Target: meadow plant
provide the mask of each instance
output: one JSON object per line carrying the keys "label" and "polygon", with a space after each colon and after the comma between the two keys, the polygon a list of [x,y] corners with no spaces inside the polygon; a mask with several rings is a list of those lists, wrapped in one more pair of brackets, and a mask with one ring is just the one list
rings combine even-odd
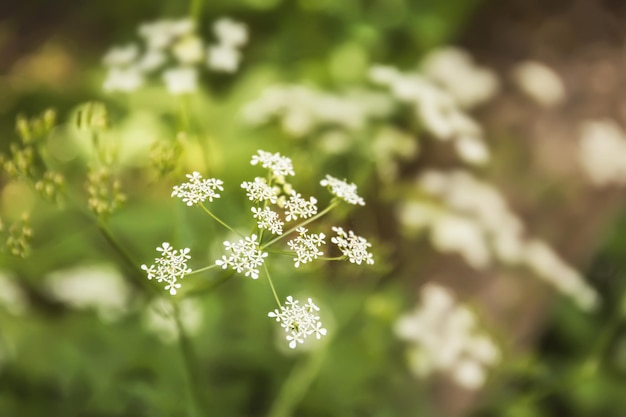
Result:
{"label": "meadow plant", "polygon": [[[357,186],[329,175],[320,181],[321,186],[327,187],[333,198],[327,207],[319,211],[315,197],[303,198],[286,179],[296,174],[291,159],[280,154],[258,150],[249,163],[267,170],[266,175],[241,184],[249,201],[253,202],[250,232],[244,235],[214,214],[208,203],[216,204],[226,186],[222,180],[215,178],[204,178],[197,171],[186,175],[188,181],[174,187],[171,196],[178,198],[188,206],[198,206],[214,220],[231,232],[241,237],[236,241],[224,241],[223,246],[227,253],[210,265],[192,271],[186,264],[191,259],[189,248],[175,249],[166,241],[157,250],[161,254],[151,266],[141,265],[147,277],[165,283],[165,290],[175,296],[182,286],[180,281],[188,275],[218,267],[238,273],[255,280],[259,279],[263,271],[278,306],[269,316],[277,320],[287,333],[286,338],[291,349],[304,342],[309,335],[315,335],[318,339],[326,333],[317,314],[318,308],[309,297],[307,303],[302,305],[290,295],[283,305],[274,285],[267,263],[270,253],[292,255],[295,268],[316,260],[336,261],[343,260],[358,264],[374,264],[373,256],[369,251],[371,245],[366,239],[340,227],[331,227],[336,234],[331,240],[341,254],[335,257],[327,257],[322,249],[326,243],[326,233],[310,233],[306,226],[325,215],[342,202],[351,205],[365,205],[364,199],[358,195]],[[294,235],[282,249],[277,249],[285,239]]]}

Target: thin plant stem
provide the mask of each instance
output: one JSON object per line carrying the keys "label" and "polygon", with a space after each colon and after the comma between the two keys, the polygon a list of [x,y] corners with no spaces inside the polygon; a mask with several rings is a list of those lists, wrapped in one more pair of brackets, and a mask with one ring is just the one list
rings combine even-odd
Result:
{"label": "thin plant stem", "polygon": [[216,221],[223,226],[232,232],[240,236],[240,237],[244,237],[242,234],[236,231],[216,216],[209,210],[206,207],[203,203],[199,203],[200,207]]}
{"label": "thin plant stem", "polygon": [[267,417],[289,417],[293,415],[293,411],[302,400],[321,369],[325,356],[327,343],[323,344],[319,349],[293,368],[282,387],[271,407]]}
{"label": "thin plant stem", "polygon": [[218,266],[217,264],[212,264],[205,267],[198,269],[194,270],[191,272],[186,274],[186,276],[187,276],[195,274],[209,270]]}
{"label": "thin plant stem", "polygon": [[202,397],[200,391],[200,385],[197,376],[196,371],[198,368],[197,360],[190,340],[183,326],[180,315],[180,309],[178,304],[174,303],[174,319],[176,324],[178,335],[178,341],[184,364],[185,371],[187,376],[191,400],[190,403],[190,411],[192,416],[200,416],[203,414]]}
{"label": "thin plant stem", "polygon": [[320,212],[314,216],[291,228],[281,235],[278,236],[266,243],[261,246],[261,250],[269,246],[295,231],[297,228],[302,227],[320,218],[326,214],[336,206],[338,202],[333,201],[330,205]]}
{"label": "thin plant stem", "polygon": [[200,14],[201,16],[204,1],[202,0],[191,0],[190,7],[190,17],[196,21],[200,19]]}
{"label": "thin plant stem", "polygon": [[283,307],[278,296],[272,280],[268,269],[266,264],[264,262],[263,266],[267,276],[268,280],[270,286],[274,297],[279,307]]}

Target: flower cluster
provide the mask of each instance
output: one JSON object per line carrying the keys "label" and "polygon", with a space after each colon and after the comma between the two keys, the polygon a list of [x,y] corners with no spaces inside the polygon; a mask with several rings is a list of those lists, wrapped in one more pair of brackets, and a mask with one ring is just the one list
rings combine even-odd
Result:
{"label": "flower cluster", "polygon": [[144,84],[147,77],[160,72],[162,79],[170,93],[176,95],[194,92],[197,88],[198,78],[198,66],[205,61],[208,68],[215,71],[232,73],[238,68],[241,58],[239,48],[247,42],[247,27],[224,17],[215,23],[213,28],[219,43],[207,48],[197,32],[195,24],[192,19],[161,20],[140,25],[137,33],[144,43],[143,47],[136,43],[113,47],[103,56],[103,63],[109,69],[103,85],[105,91],[133,92]]}
{"label": "flower cluster", "polygon": [[161,253],[161,257],[155,259],[155,263],[149,267],[144,264],[140,267],[147,272],[148,279],[156,278],[157,282],[166,282],[165,290],[169,290],[171,295],[175,295],[181,285],[178,281],[184,278],[184,276],[192,271],[190,267],[189,269],[186,262],[190,259],[190,249],[186,248],[179,250],[174,249],[168,242],[164,242],[161,247],[157,247],[156,250]]}
{"label": "flower cluster", "polygon": [[260,177],[256,177],[253,182],[243,182],[240,187],[246,190],[246,195],[250,201],[259,202],[269,201],[270,203],[275,204],[278,199],[278,190],[273,187],[269,186],[266,179]]}
{"label": "flower cluster", "polygon": [[348,183],[343,180],[343,181],[329,175],[326,175],[326,178],[320,181],[321,186],[329,187],[332,194],[342,199],[351,204],[364,206],[365,202],[357,193],[357,186],[353,183]]}
{"label": "flower cluster", "polygon": [[283,231],[284,222],[280,218],[279,214],[273,211],[268,207],[261,209],[256,207],[252,207],[251,210],[254,214],[253,213],[253,217],[258,220],[257,224],[259,228],[268,230],[272,233],[276,235],[281,235]]}
{"label": "flower cluster", "polygon": [[306,304],[300,305],[299,301],[292,298],[292,296],[288,296],[284,305],[272,312],[268,313],[268,316],[276,319],[287,334],[286,338],[289,343],[289,347],[294,349],[298,343],[302,344],[307,337],[314,334],[318,340],[328,332],[323,326],[318,315],[319,308],[313,302],[309,297]]}
{"label": "flower cluster", "polygon": [[325,243],[325,237],[324,233],[314,234],[307,234],[307,229],[303,227],[299,227],[295,230],[299,233],[299,236],[289,241],[287,244],[289,248],[296,252],[297,257],[294,260],[296,269],[300,265],[311,261],[323,255],[323,252],[318,249]]}
{"label": "flower cluster", "polygon": [[[265,263],[269,253],[267,249],[293,233],[298,234],[286,242],[289,251],[279,251],[293,256],[295,268],[324,256],[325,233],[310,233],[304,226],[325,214],[335,206],[335,201],[322,211],[318,211],[318,200],[313,197],[303,197],[286,181],[286,177],[295,175],[292,160],[279,154],[259,150],[250,161],[252,165],[259,165],[269,171],[267,177],[257,177],[252,181],[245,181],[241,185],[252,204],[251,211],[256,226],[251,233],[234,242],[224,241],[224,247],[228,254],[222,256],[211,265],[200,270],[205,271],[215,266],[232,270],[247,277],[258,280],[262,265],[279,306],[278,296]],[[289,334],[287,338],[292,349],[309,335],[314,334],[319,338],[327,332],[322,327],[315,312],[319,310],[311,301],[303,305],[289,297],[285,306],[269,315],[277,319]],[[152,267],[142,266],[149,278],[167,282],[166,289],[174,295],[181,285],[177,281],[191,271],[186,265],[189,249],[184,249],[179,252],[172,249],[168,243],[164,243],[162,248],[157,249],[164,254]],[[197,171],[187,175],[188,181],[173,188],[172,197],[178,197],[189,206],[220,198],[219,192],[224,191],[223,182],[215,178],[204,179]],[[338,236],[331,238],[344,255],[331,260],[346,259],[355,264],[374,264],[373,255],[367,251],[371,246],[365,238],[355,235],[353,231],[345,232],[341,227],[333,227]],[[353,205],[365,205],[364,199],[359,196],[355,185],[327,175],[321,184],[328,187],[334,196]],[[234,233],[238,232],[211,212],[210,208],[203,205],[203,209],[216,221]],[[301,221],[291,226],[285,233],[284,228],[287,223]],[[268,237],[265,231],[270,233],[276,236]]]}
{"label": "flower cluster", "polygon": [[356,263],[360,265],[363,261],[367,264],[374,264],[374,262],[372,254],[368,252],[368,248],[372,246],[365,238],[356,235],[351,230],[347,233],[340,227],[333,227],[332,230],[336,232],[337,236],[331,238],[331,242],[335,243],[344,255],[352,263]]}
{"label": "flower cluster", "polygon": [[269,152],[258,150],[257,155],[253,155],[251,162],[252,165],[261,164],[262,167],[270,170],[275,178],[279,178],[287,176],[294,176],[295,174],[293,167],[292,161],[290,158],[282,156],[278,153],[273,154]]}
{"label": "flower cluster", "polygon": [[427,376],[436,371],[447,372],[455,382],[464,387],[472,390],[480,388],[486,380],[489,367],[495,365],[500,359],[500,351],[488,335],[480,329],[475,315],[464,305],[458,304],[450,292],[437,285],[429,284],[422,290],[421,303],[413,312],[400,318],[395,327],[396,333],[400,338],[412,343],[410,353],[412,371],[418,376]]}
{"label": "flower cluster", "polygon": [[194,171],[192,174],[187,174],[186,176],[190,181],[174,187],[171,196],[175,196],[180,198],[189,206],[203,202],[208,199],[211,202],[221,196],[216,190],[223,191],[223,183],[221,180],[213,178],[203,179],[199,173]]}
{"label": "flower cluster", "polygon": [[284,204],[286,219],[288,221],[296,220],[299,218],[304,219],[309,218],[317,214],[318,209],[317,206],[317,201],[314,197],[310,197],[309,200],[304,199],[299,193],[293,191]]}
{"label": "flower cluster", "polygon": [[245,276],[249,276],[253,279],[257,279],[259,275],[258,267],[264,264],[264,258],[269,255],[260,249],[257,235],[252,235],[233,243],[225,240],[224,247],[232,253],[228,258],[225,256],[215,262],[224,269],[230,267],[239,273],[243,272]]}

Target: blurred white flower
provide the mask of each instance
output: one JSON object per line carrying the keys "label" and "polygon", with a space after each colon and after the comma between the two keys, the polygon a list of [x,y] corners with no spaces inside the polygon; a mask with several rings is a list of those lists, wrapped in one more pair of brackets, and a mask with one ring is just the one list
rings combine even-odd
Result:
{"label": "blurred white flower", "polygon": [[184,18],[177,20],[169,20],[165,19],[147,23],[140,25],[138,29],[138,33],[145,41],[149,49],[163,49],[171,45],[172,42],[177,38],[195,31],[195,25],[192,19]]}
{"label": "blurred white flower", "polygon": [[617,123],[611,120],[586,121],[582,126],[580,134],[579,150],[578,154],[582,167],[592,183],[597,186],[605,186],[613,184],[620,185],[626,185],[626,135]]}
{"label": "blurred white flower", "polygon": [[222,18],[214,23],[213,28],[220,44],[231,47],[241,47],[248,41],[248,32],[246,26],[242,23],[237,22],[229,18]]}
{"label": "blurred white flower", "polygon": [[471,108],[490,100],[497,92],[500,85],[496,76],[490,69],[476,65],[468,52],[455,47],[443,47],[435,50],[426,55],[421,64],[423,75],[441,86],[454,97],[455,101],[463,108]]}
{"label": "blurred white flower", "polygon": [[164,71],[163,78],[167,89],[170,94],[177,95],[192,93],[197,90],[197,80],[198,76],[196,68],[190,67],[178,67]]}
{"label": "blurred white flower", "polygon": [[181,39],[174,44],[172,50],[173,54],[180,64],[187,65],[199,63],[204,58],[204,46],[202,40],[197,36],[193,35],[191,36],[187,36]]}
{"label": "blurred white flower", "polygon": [[474,314],[466,307],[458,303],[449,291],[437,284],[427,284],[422,290],[420,303],[414,311],[399,318],[395,325],[395,331],[398,337],[410,343],[410,367],[417,376],[425,377],[434,372],[445,372],[458,384],[469,390],[477,390],[483,386],[487,376],[488,368],[496,365],[500,360],[500,351],[490,337],[480,327]]}
{"label": "blurred white flower", "polygon": [[167,60],[166,56],[162,51],[158,50],[147,50],[139,59],[136,66],[140,71],[145,72],[151,72],[156,70],[163,66]]}
{"label": "blurred white flower", "polygon": [[585,282],[584,278],[581,274],[566,263],[544,242],[539,240],[532,240],[526,245],[525,252],[525,261],[532,270],[563,293],[571,297],[582,310],[590,311],[596,308],[599,303],[599,298],[596,292]]}
{"label": "blurred white flower", "polygon": [[128,44],[130,45],[112,47],[105,55],[102,60],[103,64],[110,67],[124,67],[131,66],[135,61],[138,56],[139,52],[139,47],[135,44]]}
{"label": "blurred white flower", "polygon": [[546,65],[542,63],[534,61],[528,61],[517,64],[512,73],[512,78],[521,91],[538,104],[544,107],[552,107],[562,103],[565,99],[566,92],[563,82],[557,73]]}
{"label": "blurred white flower", "polygon": [[144,79],[142,72],[138,68],[132,67],[127,68],[110,68],[107,74],[107,76],[103,84],[103,90],[109,92],[122,92],[127,93],[135,91],[143,85]]}
{"label": "blurred white flower", "polygon": [[458,253],[473,267],[479,269],[485,268],[491,262],[491,256],[487,244],[485,234],[479,225],[474,221],[459,216],[451,215],[443,215],[436,218],[432,227],[431,238],[434,247],[443,252],[454,252]]}
{"label": "blurred white flower", "polygon": [[46,286],[54,298],[77,309],[95,309],[103,320],[110,321],[116,320],[128,310],[130,299],[130,289],[119,271],[109,265],[83,265],[53,272],[46,277]]}
{"label": "blurred white flower", "polygon": [[220,72],[233,73],[238,69],[241,59],[241,53],[236,49],[227,45],[215,45],[208,48],[207,56],[208,55],[207,65],[209,69]]}
{"label": "blurred white flower", "polygon": [[490,157],[489,151],[482,139],[476,137],[466,136],[460,136],[455,142],[455,149],[462,160],[472,165],[483,165],[489,161]]}

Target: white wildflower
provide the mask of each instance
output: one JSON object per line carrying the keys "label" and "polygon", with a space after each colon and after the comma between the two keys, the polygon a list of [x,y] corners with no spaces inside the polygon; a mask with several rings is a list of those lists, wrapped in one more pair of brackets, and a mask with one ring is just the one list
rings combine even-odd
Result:
{"label": "white wildflower", "polygon": [[186,263],[190,258],[189,254],[190,248],[185,248],[180,250],[175,250],[168,242],[164,242],[161,247],[157,247],[156,251],[161,252],[161,257],[155,259],[155,263],[148,268],[145,264],[140,267],[147,272],[148,279],[156,278],[157,282],[166,282],[165,290],[169,290],[170,294],[175,295],[181,284],[177,282],[185,277],[184,276],[192,271],[191,268],[188,268]]}
{"label": "white wildflower", "polygon": [[147,50],[139,59],[136,65],[139,70],[146,72],[150,72],[154,71],[158,69],[167,61],[167,57],[162,51],[158,50]]}
{"label": "white wildflower", "polygon": [[357,186],[353,183],[348,184],[345,180],[340,180],[327,174],[325,179],[321,180],[320,184],[323,186],[329,187],[332,194],[342,199],[351,204],[364,206],[365,202],[357,193]]}
{"label": "white wildflower", "polygon": [[131,66],[134,62],[138,55],[139,50],[137,44],[128,44],[130,45],[112,47],[105,55],[102,60],[104,65],[110,67],[124,67]]}
{"label": "white wildflower", "polygon": [[565,87],[560,77],[554,70],[542,63],[534,61],[526,61],[517,65],[513,71],[512,75],[513,79],[519,88],[530,98],[543,107],[552,107],[563,102],[566,94]]}
{"label": "white wildflower", "polygon": [[286,339],[289,343],[289,348],[294,349],[299,343],[303,343],[308,336],[313,335],[318,339],[327,334],[327,330],[323,328],[318,315],[319,308],[313,302],[310,297],[305,305],[300,305],[299,300],[294,300],[292,296],[288,296],[284,305],[272,312],[268,313],[268,317],[276,319],[287,334]]}
{"label": "white wildflower", "polygon": [[467,389],[474,390],[480,388],[486,380],[488,369],[500,360],[500,350],[487,334],[481,330],[475,314],[465,306],[458,303],[449,291],[435,284],[429,284],[422,289],[421,303],[412,313],[402,316],[394,326],[397,336],[411,343],[412,371],[420,377],[424,377],[436,371],[447,372],[455,382]]}
{"label": "white wildflower", "polygon": [[182,19],[176,20],[160,20],[140,25],[138,32],[141,37],[144,38],[149,49],[153,50],[158,49],[163,49],[167,47],[177,38],[190,33],[194,31],[195,27],[193,20],[186,18]]}
{"label": "white wildflower", "polygon": [[136,90],[143,85],[144,81],[142,73],[136,67],[130,67],[128,68],[112,68],[108,71],[107,76],[103,84],[104,91],[111,92],[116,92],[116,91],[128,93]]}
{"label": "white wildflower", "polygon": [[258,150],[256,155],[252,155],[251,164],[254,165],[261,164],[262,168],[267,168],[272,171],[274,177],[294,176],[295,174],[293,167],[292,161],[290,158],[282,156],[278,153],[273,154],[269,152]]}
{"label": "white wildflower", "polygon": [[304,219],[309,218],[317,214],[318,209],[317,206],[317,201],[314,197],[310,197],[309,200],[304,199],[299,193],[293,191],[284,204],[286,219],[288,222],[299,218]]}
{"label": "white wildflower", "polygon": [[194,64],[200,62],[204,56],[204,46],[201,39],[198,36],[193,35],[187,36],[178,41],[172,48],[172,53],[181,64]]}
{"label": "white wildflower", "polygon": [[290,240],[287,244],[291,250],[295,251],[297,256],[294,260],[296,269],[300,264],[304,264],[318,258],[319,256],[323,256],[323,252],[318,249],[320,247],[325,243],[325,237],[324,233],[314,234],[307,234],[307,229],[303,227],[298,227],[296,230],[300,235],[294,239]]}
{"label": "white wildflower", "polygon": [[338,235],[331,238],[331,242],[336,244],[343,254],[352,263],[356,263],[360,265],[363,261],[367,264],[374,264],[373,255],[367,251],[372,246],[365,238],[355,235],[353,231],[348,231],[348,234],[340,227],[332,227],[332,230]]}
{"label": "white wildflower", "polygon": [[241,54],[238,50],[226,45],[215,45],[208,48],[208,53],[207,64],[208,68],[218,72],[233,73],[238,69],[241,59]]}
{"label": "white wildflower", "polygon": [[471,108],[487,101],[496,94],[499,86],[498,79],[492,71],[484,67],[478,66],[467,52],[455,47],[446,47],[437,49],[427,55],[421,64],[424,75],[440,85],[453,96],[458,104],[464,108]]}
{"label": "white wildflower", "polygon": [[131,291],[122,274],[111,265],[80,265],[71,268],[52,272],[46,278],[46,286],[49,290],[52,297],[76,309],[95,309],[103,320],[113,321],[121,317],[128,308],[131,297]]}
{"label": "white wildflower", "polygon": [[273,211],[268,207],[266,207],[263,209],[252,207],[251,211],[254,213],[253,217],[258,220],[257,224],[259,228],[268,230],[272,233],[280,236],[283,232],[283,228],[284,224],[277,213]]}
{"label": "white wildflower", "polygon": [[197,81],[198,75],[196,69],[191,67],[178,67],[164,71],[163,78],[167,89],[170,94],[177,95],[192,93],[197,90]]}
{"label": "white wildflower", "polygon": [[223,181],[213,178],[203,179],[199,173],[194,171],[193,174],[187,174],[186,176],[189,180],[189,181],[180,185],[174,186],[171,196],[175,196],[180,198],[189,206],[208,200],[211,202],[221,196],[217,191],[223,191]]}
{"label": "white wildflower", "polygon": [[245,276],[249,276],[253,279],[257,279],[259,275],[258,267],[264,264],[264,258],[269,255],[259,248],[259,243],[255,234],[233,243],[225,240],[224,247],[232,253],[228,258],[222,255],[222,259],[216,261],[216,264],[220,266],[224,269],[231,268],[239,273],[243,272]]}
{"label": "white wildflower", "polygon": [[626,132],[614,121],[607,119],[588,121],[584,122],[581,128],[578,156],[584,170],[592,183],[597,186],[622,185],[626,185]]}
{"label": "white wildflower", "polygon": [[230,47],[241,47],[248,41],[248,34],[246,26],[242,23],[237,22],[229,18],[222,18],[214,23],[213,28],[216,35],[219,41],[219,43]]}
{"label": "white wildflower", "polygon": [[252,201],[259,202],[268,201],[272,203],[272,204],[276,204],[278,197],[277,190],[274,188],[268,185],[265,179],[260,177],[256,177],[253,182],[242,182],[241,187],[245,189],[247,197]]}

